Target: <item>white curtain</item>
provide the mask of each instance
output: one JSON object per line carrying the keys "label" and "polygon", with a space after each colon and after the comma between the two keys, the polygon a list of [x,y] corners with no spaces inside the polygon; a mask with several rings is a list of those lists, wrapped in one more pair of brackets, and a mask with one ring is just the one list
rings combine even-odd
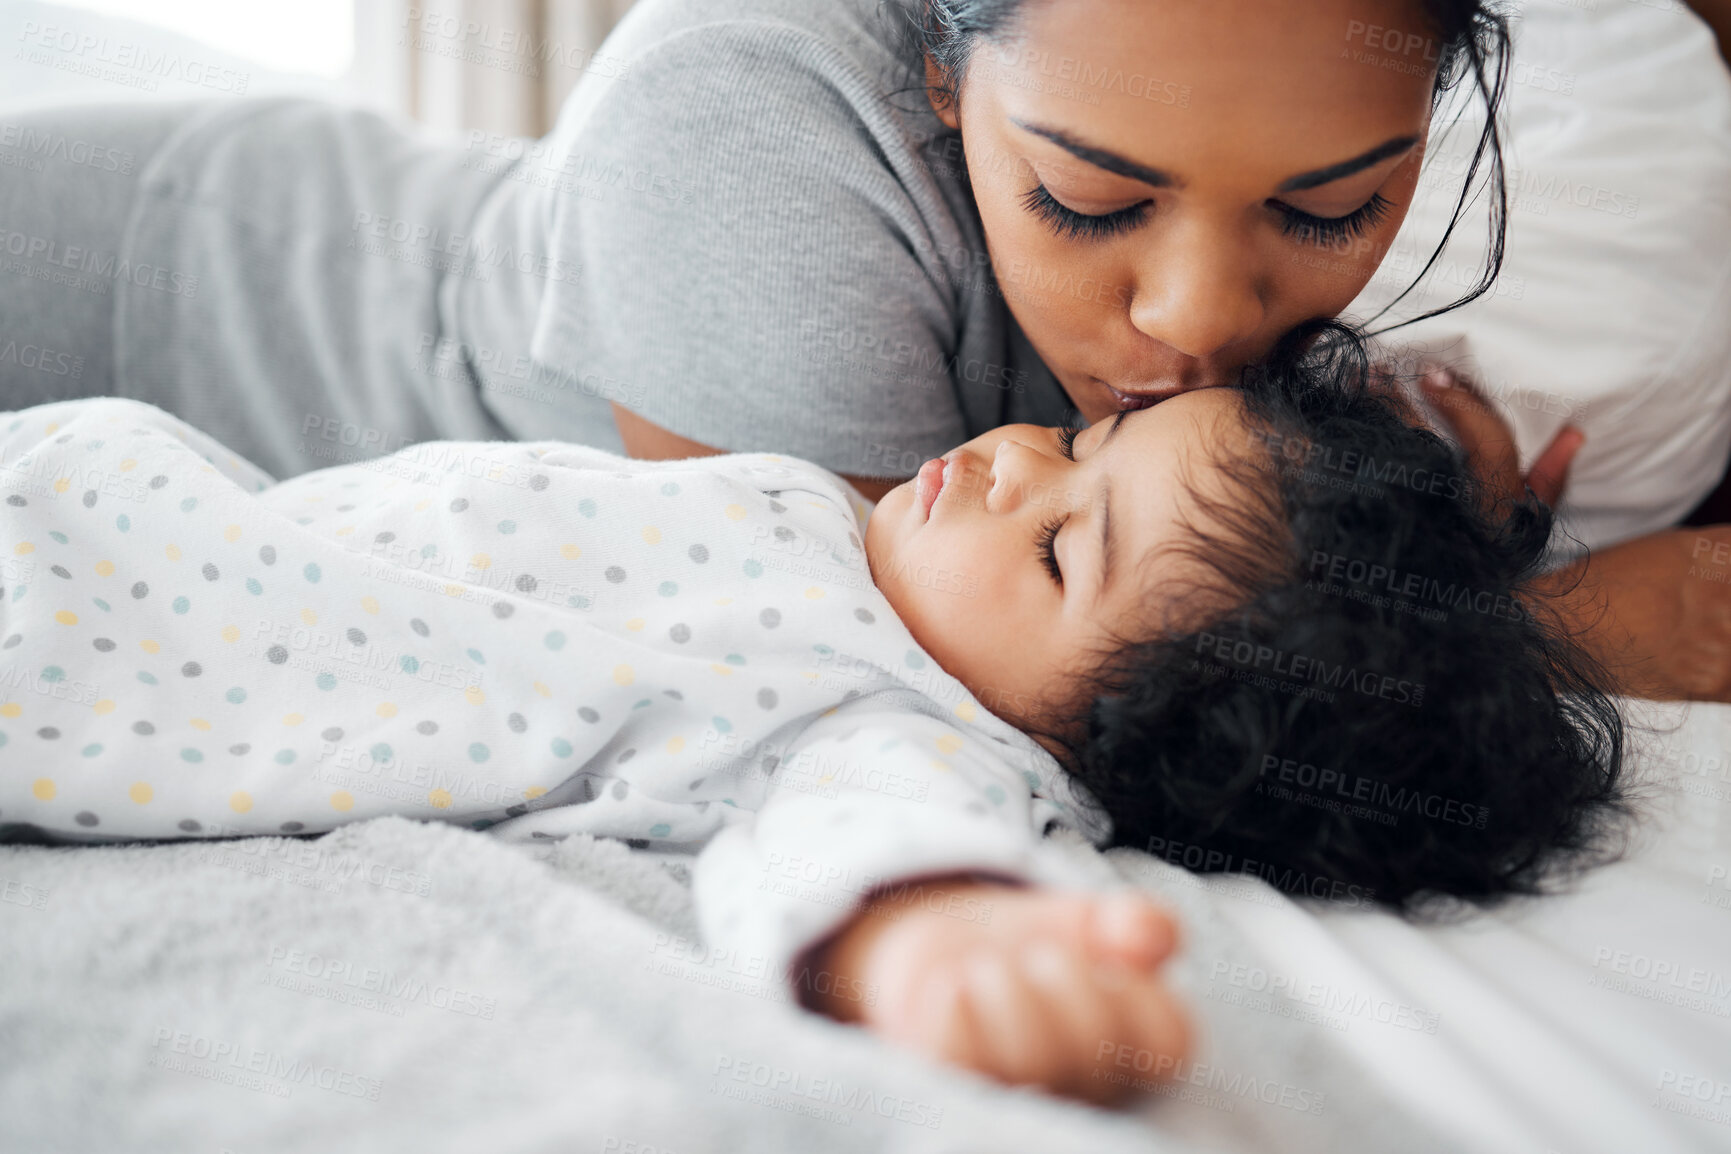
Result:
{"label": "white curtain", "polygon": [[606,76],[618,63],[596,53],[608,32],[635,0],[355,0],[356,56],[351,82],[376,104],[402,112],[437,128],[453,131],[481,130],[511,135],[538,136],[550,128],[566,95],[587,71]]}

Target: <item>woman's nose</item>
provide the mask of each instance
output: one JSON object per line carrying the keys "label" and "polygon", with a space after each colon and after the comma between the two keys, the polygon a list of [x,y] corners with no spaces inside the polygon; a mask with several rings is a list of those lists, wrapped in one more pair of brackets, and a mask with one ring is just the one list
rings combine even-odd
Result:
{"label": "woman's nose", "polygon": [[1250,340],[1261,328],[1265,315],[1253,259],[1246,245],[1219,228],[1194,220],[1174,228],[1144,260],[1130,308],[1130,319],[1135,328],[1183,355],[1201,362],[1211,361],[1237,342]]}

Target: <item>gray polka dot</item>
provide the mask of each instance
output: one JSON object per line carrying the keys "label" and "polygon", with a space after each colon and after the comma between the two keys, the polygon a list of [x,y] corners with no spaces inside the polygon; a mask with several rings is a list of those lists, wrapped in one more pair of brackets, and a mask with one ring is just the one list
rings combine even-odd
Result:
{"label": "gray polka dot", "polygon": [[341,512],[347,512],[352,511],[357,507],[352,504],[346,504],[344,505],[340,505],[336,507],[336,511]]}
{"label": "gray polka dot", "polygon": [[688,790],[694,791],[699,788],[706,779],[702,777],[695,779],[688,784]]}
{"label": "gray polka dot", "polygon": [[397,538],[395,532],[386,531],[376,534],[375,542],[379,544],[389,544]]}
{"label": "gray polka dot", "polygon": [[759,615],[760,623],[766,628],[772,629],[778,627],[782,620],[780,611],[774,608],[765,608]]}
{"label": "gray polka dot", "polygon": [[9,649],[17,646],[22,640],[21,634],[14,633],[8,637],[0,648]]}
{"label": "gray polka dot", "polygon": [[57,437],[54,441],[55,444],[65,444],[73,438],[73,434],[69,432]]}
{"label": "gray polka dot", "polygon": [[55,575],[64,579],[70,579],[72,574],[63,566],[56,564],[51,567],[51,572]]}
{"label": "gray polka dot", "polygon": [[844,695],[843,701],[851,701],[862,695],[859,689],[849,689]]}
{"label": "gray polka dot", "polygon": [[169,478],[165,475],[158,474],[150,479],[149,487],[154,490],[159,490],[166,486],[169,482]]}
{"label": "gray polka dot", "polygon": [[775,755],[766,755],[761,762],[766,773],[773,773],[779,765],[779,757]]}
{"label": "gray polka dot", "polygon": [[228,752],[232,755],[239,756],[244,755],[249,752],[251,747],[249,743],[239,743],[229,747]]}
{"label": "gray polka dot", "polygon": [[684,701],[683,695],[678,689],[667,689],[663,691],[665,696],[676,701]]}
{"label": "gray polka dot", "polygon": [[287,661],[288,655],[286,648],[280,645],[274,645],[267,651],[266,656],[269,661],[274,664],[281,665]]}
{"label": "gray polka dot", "polygon": [[591,707],[585,706],[578,709],[578,716],[587,723],[593,724],[599,722],[599,713]]}
{"label": "gray polka dot", "polygon": [[777,540],[785,542],[791,541],[795,539],[796,535],[793,530],[785,526],[777,526],[774,531],[774,535]]}
{"label": "gray polka dot", "polygon": [[148,584],[142,581],[138,581],[132,585],[130,590],[131,596],[135,599],[143,599],[148,595],[149,589]]}
{"label": "gray polka dot", "polygon": [[777,501],[772,500],[769,504],[770,511],[778,514],[786,512],[786,506]]}
{"label": "gray polka dot", "polygon": [[287,833],[297,833],[304,829],[304,824],[298,821],[289,821],[281,824],[280,831]]}
{"label": "gray polka dot", "polygon": [[510,602],[500,601],[493,605],[492,610],[495,617],[502,620],[510,617],[514,612],[514,607]]}
{"label": "gray polka dot", "polygon": [[467,499],[463,498],[456,498],[450,503],[449,508],[451,512],[460,513],[468,509],[469,503]]}
{"label": "gray polka dot", "polygon": [[99,825],[99,820],[96,814],[89,811],[81,811],[75,815],[75,820],[79,825],[87,827],[93,827]]}
{"label": "gray polka dot", "polygon": [[200,823],[193,819],[183,819],[178,824],[178,828],[185,832],[194,833],[198,832],[202,828]]}
{"label": "gray polka dot", "polygon": [[605,572],[604,576],[610,583],[619,584],[623,583],[627,577],[626,571],[622,568],[618,566],[611,566]]}
{"label": "gray polka dot", "polygon": [[527,720],[519,713],[514,713],[510,714],[507,720],[507,725],[513,732],[521,734],[527,730]]}
{"label": "gray polka dot", "polygon": [[207,563],[202,566],[201,571],[202,576],[208,581],[214,582],[220,578],[220,572],[217,566],[212,563]]}
{"label": "gray polka dot", "polygon": [[181,668],[182,675],[191,678],[200,676],[202,672],[202,668],[199,662],[193,661],[187,661]]}
{"label": "gray polka dot", "polygon": [[523,574],[518,576],[515,582],[515,586],[520,592],[527,593],[533,593],[538,586],[538,581],[532,576],[527,574]]}
{"label": "gray polka dot", "polygon": [[14,507],[23,507],[28,504],[27,500],[23,496],[14,494],[7,497],[7,504]]}
{"label": "gray polka dot", "polygon": [[424,720],[416,725],[416,730],[423,735],[430,736],[438,732],[439,727],[436,722],[429,720]]}
{"label": "gray polka dot", "polygon": [[518,817],[529,811],[526,806],[519,804],[508,807],[505,812],[508,817]]}
{"label": "gray polka dot", "polygon": [[277,554],[273,546],[266,544],[259,549],[258,555],[261,562],[268,566],[276,564]]}
{"label": "gray polka dot", "polygon": [[637,752],[634,748],[628,748],[621,753],[617,759],[617,763],[624,764],[634,758]]}
{"label": "gray polka dot", "polygon": [[346,630],[346,638],[352,644],[358,646],[365,645],[367,641],[366,634],[361,630],[355,627],[351,627]]}
{"label": "gray polka dot", "polygon": [[142,720],[134,723],[131,728],[134,733],[143,736],[149,736],[154,734],[156,730],[153,724],[148,721]]}
{"label": "gray polka dot", "polygon": [[530,485],[531,489],[538,492],[546,490],[550,484],[550,478],[543,474],[536,474],[531,478]]}
{"label": "gray polka dot", "polygon": [[594,800],[598,794],[598,787],[593,777],[583,776],[580,781],[577,795],[574,800],[576,804],[585,804]]}
{"label": "gray polka dot", "polygon": [[705,563],[709,560],[710,554],[706,546],[702,544],[695,544],[690,547],[688,554],[691,560],[696,563],[701,564]]}
{"label": "gray polka dot", "polygon": [[419,618],[415,618],[410,621],[410,626],[414,632],[423,637],[428,637],[430,633],[429,628],[425,622]]}
{"label": "gray polka dot", "polygon": [[629,782],[622,780],[616,780],[611,788],[611,793],[615,799],[622,800],[629,794]]}
{"label": "gray polka dot", "polygon": [[95,490],[88,490],[83,494],[82,501],[86,508],[94,507],[98,499],[98,492]]}
{"label": "gray polka dot", "polygon": [[854,549],[858,550],[863,549],[863,544],[859,536],[855,533],[850,532],[849,537],[850,542]]}
{"label": "gray polka dot", "polygon": [[339,727],[333,727],[325,728],[321,733],[321,738],[326,741],[332,742],[339,741],[344,737],[344,731]]}
{"label": "gray polka dot", "polygon": [[45,740],[54,740],[60,738],[60,729],[51,726],[37,729],[37,736]]}
{"label": "gray polka dot", "polygon": [[759,690],[757,694],[757,702],[763,709],[770,710],[776,708],[779,699],[775,689],[765,687]]}
{"label": "gray polka dot", "polygon": [[104,637],[100,637],[93,640],[92,644],[94,648],[101,652],[112,652],[116,647],[116,643],[112,640]]}
{"label": "gray polka dot", "polygon": [[671,627],[669,631],[669,636],[675,643],[684,644],[690,640],[692,632],[689,626],[682,622]]}
{"label": "gray polka dot", "polygon": [[868,610],[864,608],[858,608],[853,612],[856,619],[865,624],[869,625],[875,623],[875,616]]}

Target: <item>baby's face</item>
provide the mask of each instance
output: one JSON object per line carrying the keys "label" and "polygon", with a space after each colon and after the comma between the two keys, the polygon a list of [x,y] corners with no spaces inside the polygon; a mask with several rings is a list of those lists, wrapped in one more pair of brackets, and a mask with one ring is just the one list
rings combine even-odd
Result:
{"label": "baby's face", "polygon": [[1243,404],[1233,389],[1206,389],[1178,395],[1153,408],[1121,414],[1071,436],[1058,429],[1024,425],[1001,427],[925,464],[919,476],[886,494],[870,518],[864,543],[873,578],[921,646],[1000,717],[1026,728],[1039,728],[1041,716],[1065,703],[1071,678],[1090,671],[1097,655],[1159,620],[1159,590],[1189,575],[1195,563],[1160,546],[1187,536],[1182,516],[1201,529],[1213,528],[1191,501],[1191,489],[1219,500],[1225,491],[1216,463],[1246,441]]}

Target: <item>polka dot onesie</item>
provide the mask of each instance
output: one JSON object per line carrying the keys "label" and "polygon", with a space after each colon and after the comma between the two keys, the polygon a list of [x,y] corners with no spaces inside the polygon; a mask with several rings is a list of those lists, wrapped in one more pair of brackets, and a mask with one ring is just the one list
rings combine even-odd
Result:
{"label": "polka dot onesie", "polygon": [[871,582],[860,535],[868,508],[840,479],[809,463],[760,454],[648,463],[568,444],[426,443],[381,459],[316,471],[280,484],[173,416],[138,402],[98,397],[0,416],[0,820],[79,840],[315,833],[385,813],[451,821],[517,839],[584,832],[700,852],[694,877],[700,913],[709,939],[783,964],[842,921],[864,893],[896,878],[962,868],[1059,883],[1083,881],[1042,835],[1055,823],[1104,841],[1106,820],[1038,745],[988,712],[923,652]]}

